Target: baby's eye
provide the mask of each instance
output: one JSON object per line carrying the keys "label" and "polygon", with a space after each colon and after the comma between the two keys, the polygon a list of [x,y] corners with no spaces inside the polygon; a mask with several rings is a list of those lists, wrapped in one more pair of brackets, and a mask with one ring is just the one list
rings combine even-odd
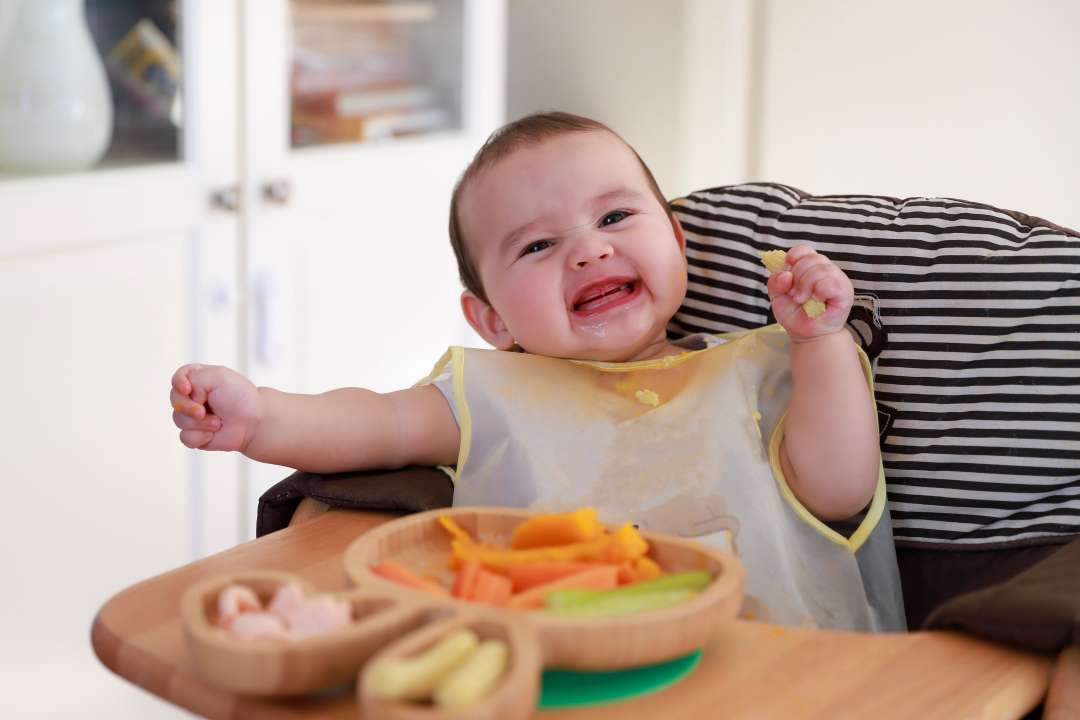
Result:
{"label": "baby's eye", "polygon": [[520,256],[523,256],[541,251],[554,244],[549,240],[538,240],[527,245],[523,250]]}
{"label": "baby's eye", "polygon": [[630,213],[625,211],[620,210],[608,213],[601,218],[599,225],[602,227],[618,223],[630,216]]}

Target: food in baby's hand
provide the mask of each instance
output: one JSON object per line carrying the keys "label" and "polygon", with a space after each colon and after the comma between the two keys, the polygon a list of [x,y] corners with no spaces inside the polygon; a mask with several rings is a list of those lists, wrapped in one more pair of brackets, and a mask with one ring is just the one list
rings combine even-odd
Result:
{"label": "food in baby's hand", "polygon": [[761,256],[761,261],[771,275],[786,269],[786,251],[778,249],[774,249],[763,252]]}
{"label": "food in baby's hand", "polygon": [[351,619],[351,609],[348,602],[326,594],[307,597],[296,584],[286,583],[279,587],[268,605],[264,608],[256,593],[246,585],[234,584],[226,587],[218,595],[218,614],[216,625],[235,637],[247,639],[265,638],[282,639],[298,639],[330,633],[347,624]]}
{"label": "food in baby's hand", "polygon": [[414,657],[402,658],[388,658],[375,663],[369,670],[369,688],[376,696],[388,699],[407,699],[420,700],[430,698],[441,680],[454,668],[460,666],[473,654],[479,643],[476,633],[466,628],[461,628],[450,633],[425,652]]}
{"label": "food in baby's hand", "polygon": [[[772,249],[761,254],[761,261],[770,274],[774,274],[787,268],[786,261],[786,251],[777,249]],[[807,316],[811,318],[815,318],[825,312],[826,308],[825,304],[818,298],[812,297],[803,304],[802,307]]]}

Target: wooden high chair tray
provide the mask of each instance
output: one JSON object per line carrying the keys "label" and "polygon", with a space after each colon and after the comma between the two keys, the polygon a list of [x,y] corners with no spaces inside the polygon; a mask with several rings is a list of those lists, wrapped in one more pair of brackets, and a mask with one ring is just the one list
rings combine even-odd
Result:
{"label": "wooden high chair tray", "polygon": [[[729,623],[705,649],[699,667],[681,683],[651,695],[611,705],[537,712],[539,718],[601,718],[712,717],[829,718],[844,717],[904,718],[1021,717],[1044,697],[1052,660],[949,632],[923,632],[898,635],[875,635],[794,629],[738,620]],[[180,597],[191,584],[219,574],[276,569],[297,575],[324,591],[347,588],[342,553],[361,534],[396,515],[332,510],[306,523],[266,536],[137,584],[118,593],[101,608],[92,627],[92,643],[98,658],[114,672],[169,702],[210,718],[360,718],[353,689],[298,699],[264,700],[225,693],[199,680],[181,629]]]}

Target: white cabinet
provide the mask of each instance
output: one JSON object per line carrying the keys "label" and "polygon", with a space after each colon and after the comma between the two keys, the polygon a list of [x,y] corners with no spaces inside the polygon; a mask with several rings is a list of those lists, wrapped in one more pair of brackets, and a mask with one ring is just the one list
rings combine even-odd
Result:
{"label": "white cabinet", "polygon": [[504,7],[501,0],[439,0],[428,3],[338,3],[360,21],[378,24],[387,36],[407,22],[416,73],[400,81],[429,87],[426,131],[399,138],[387,117],[365,130],[379,141],[320,143],[290,127],[290,83],[296,76],[291,44],[302,30],[285,0],[161,0],[155,2],[87,0],[90,27],[118,8],[173,17],[183,76],[179,123],[142,127],[118,105],[114,145],[100,166],[77,174],[38,175],[0,170],[0,374],[7,382],[0,422],[0,465],[9,507],[0,534],[8,562],[0,623],[0,674],[10,680],[3,704],[20,712],[96,716],[166,711],[109,675],[92,656],[87,638],[95,609],[126,585],[252,536],[256,497],[288,470],[255,466],[230,455],[190,453],[180,445],[168,414],[168,378],[177,365],[195,359],[239,367],[261,383],[307,392],[353,383],[382,390],[407,385],[425,374],[445,347],[466,337],[456,300],[458,285],[445,230],[450,186],[480,142],[502,119]]}

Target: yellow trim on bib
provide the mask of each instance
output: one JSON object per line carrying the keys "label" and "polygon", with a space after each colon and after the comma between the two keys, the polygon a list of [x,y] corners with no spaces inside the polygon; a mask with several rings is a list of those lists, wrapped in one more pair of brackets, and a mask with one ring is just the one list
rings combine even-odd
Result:
{"label": "yellow trim on bib", "polygon": [[679,365],[697,355],[718,348],[730,341],[749,334],[760,332],[784,331],[781,325],[775,324],[750,330],[736,331],[725,333],[712,333],[715,337],[725,341],[716,345],[695,350],[688,350],[676,355],[662,357],[654,359],[622,362],[595,361],[575,359],[567,360],[574,364],[592,368],[602,372],[629,372],[643,370],[662,370]]}
{"label": "yellow trim on bib", "polygon": [[422,379],[416,382],[412,387],[417,387],[430,384],[436,378],[444,371],[445,367],[451,358],[453,347],[447,349],[435,364],[430,372]]}
{"label": "yellow trim on bib", "polygon": [[[786,418],[786,413],[774,428],[769,445],[769,461],[782,495],[799,517],[825,538],[855,553],[869,537],[879,521],[884,510],[886,499],[886,488],[883,468],[879,462],[879,474],[874,493],[865,517],[848,539],[828,526],[809,511],[798,499],[789,486],[780,464],[779,452]],[[862,349],[856,346],[866,381],[870,390],[871,402],[874,403],[874,395],[871,366]]]}
{"label": "yellow trim on bib", "polygon": [[464,347],[453,346],[444,353],[427,376],[415,384],[414,387],[428,384],[445,371],[446,366],[450,363],[452,385],[458,411],[459,433],[459,452],[456,466],[452,468],[441,464],[438,468],[447,474],[452,481],[456,482],[469,455],[471,444],[472,423],[464,387],[463,367],[464,361]]}
{"label": "yellow trim on bib", "polygon": [[452,350],[452,382],[459,413],[459,421],[460,439],[459,452],[454,479],[457,480],[463,470],[469,456],[471,445],[472,424],[470,412],[466,396],[463,371],[464,359],[464,348],[455,346]]}

